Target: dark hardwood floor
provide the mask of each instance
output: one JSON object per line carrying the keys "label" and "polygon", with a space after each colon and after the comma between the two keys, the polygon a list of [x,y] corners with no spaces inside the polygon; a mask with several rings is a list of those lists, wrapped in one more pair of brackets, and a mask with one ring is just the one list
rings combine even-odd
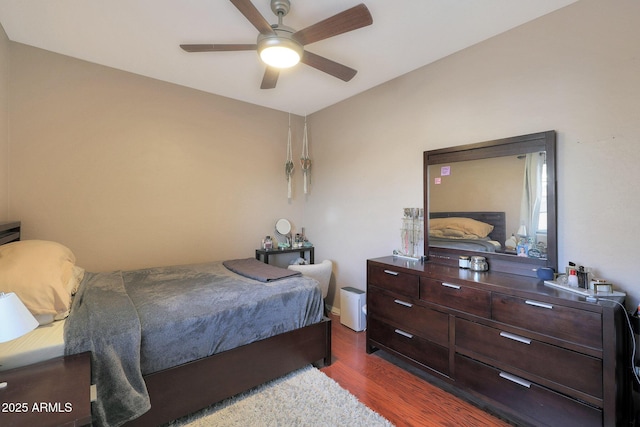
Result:
{"label": "dark hardwood floor", "polygon": [[405,426],[506,426],[511,425],[467,402],[435,386],[382,357],[379,351],[369,355],[365,351],[366,332],[356,332],[341,324],[338,316],[330,315],[332,322],[332,348],[333,360],[331,365],[320,370],[348,390],[366,405],[383,416],[398,427]]}

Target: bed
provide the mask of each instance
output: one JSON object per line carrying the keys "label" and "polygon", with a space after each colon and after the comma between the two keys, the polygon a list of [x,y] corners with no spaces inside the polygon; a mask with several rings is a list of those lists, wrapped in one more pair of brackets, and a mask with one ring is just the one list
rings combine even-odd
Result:
{"label": "bed", "polygon": [[483,252],[502,252],[504,243],[506,239],[506,224],[504,212],[484,212],[471,211],[467,212],[429,212],[429,246]]}
{"label": "bed", "polygon": [[[86,272],[74,264],[75,258],[63,249],[67,275],[61,280],[74,294],[68,316],[42,325],[32,332],[10,343],[20,346],[29,341],[38,342],[37,335],[50,334],[54,336],[46,351],[34,357],[43,360],[60,351],[60,335],[64,354],[74,354],[89,350],[92,354],[92,379],[97,385],[97,399],[92,405],[94,425],[157,425],[171,421],[311,363],[329,364],[331,359],[330,320],[323,317],[322,294],[316,282],[293,271],[266,265],[252,258],[183,266],[160,267],[130,271]],[[23,350],[13,359],[34,362],[24,352],[33,355],[32,350]],[[11,357],[1,355],[4,342],[0,347],[0,361],[11,368]],[[22,241],[19,248],[42,241]],[[4,238],[0,226],[0,242]],[[38,254],[38,260],[47,259]],[[0,279],[6,275],[3,269]]]}

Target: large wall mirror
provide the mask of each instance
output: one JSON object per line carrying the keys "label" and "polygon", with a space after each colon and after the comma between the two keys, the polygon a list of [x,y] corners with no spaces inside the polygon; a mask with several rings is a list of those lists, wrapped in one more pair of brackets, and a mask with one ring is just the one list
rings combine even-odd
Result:
{"label": "large wall mirror", "polygon": [[538,133],[424,152],[425,247],[425,254],[428,259],[448,264],[457,264],[460,255],[480,255],[487,258],[490,270],[534,276],[538,267],[550,267],[557,271],[557,233],[555,155],[555,131]]}

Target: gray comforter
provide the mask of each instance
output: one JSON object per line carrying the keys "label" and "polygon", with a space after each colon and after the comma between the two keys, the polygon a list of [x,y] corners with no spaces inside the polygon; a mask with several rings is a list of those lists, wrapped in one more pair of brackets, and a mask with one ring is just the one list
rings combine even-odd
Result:
{"label": "gray comforter", "polygon": [[455,249],[468,250],[482,252],[496,252],[498,248],[495,244],[488,240],[480,239],[452,239],[429,236],[429,246]]}
{"label": "gray comforter", "polygon": [[92,380],[97,384],[98,398],[93,407],[94,425],[117,426],[141,415],[149,409],[149,401],[142,376],[321,321],[323,311],[321,291],[314,280],[300,276],[265,283],[244,277],[228,270],[219,262],[206,264],[154,268],[131,271],[103,273],[87,273],[75,297],[71,313],[65,325],[65,353],[69,354],[92,351]]}

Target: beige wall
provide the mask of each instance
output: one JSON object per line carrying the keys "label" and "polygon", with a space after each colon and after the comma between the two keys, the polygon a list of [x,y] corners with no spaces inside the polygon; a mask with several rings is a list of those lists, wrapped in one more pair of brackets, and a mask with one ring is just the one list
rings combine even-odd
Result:
{"label": "beige wall", "polygon": [[[142,77],[18,44],[11,43],[10,121],[11,125],[11,217],[22,220],[25,238],[51,239],[66,244],[76,253],[79,264],[93,271],[195,262],[252,256],[264,235],[273,234],[275,221],[281,217],[290,218],[297,227],[303,226],[302,203],[288,203],[284,170],[288,120],[287,114]],[[302,118],[293,116],[295,152],[300,152]],[[301,185],[299,172],[295,200],[300,200]]]}
{"label": "beige wall", "polygon": [[307,208],[312,231],[324,230],[317,242],[319,253],[336,259],[337,282],[330,293],[343,286],[365,287],[367,258],[387,255],[399,246],[399,231],[402,208],[422,205],[422,151],[554,129],[558,132],[559,263],[573,261],[596,268],[597,273],[630,293],[630,307],[640,299],[640,283],[637,278],[637,237],[640,226],[640,148],[640,2],[632,0],[582,0],[577,3],[314,114],[310,119],[311,145],[316,147],[315,192]]}
{"label": "beige wall", "polygon": [[[465,161],[454,164],[438,164],[430,166],[429,199],[429,212],[436,212],[501,211],[505,213],[507,236],[516,231],[520,224],[521,193],[523,193],[525,170],[525,161],[514,156]],[[449,174],[445,176],[440,176],[441,166],[449,166]],[[440,183],[435,185],[435,178],[440,178]]]}
{"label": "beige wall", "polygon": [[9,72],[9,41],[1,25],[0,26],[0,221],[8,220],[8,175],[9,157],[8,150],[9,144],[8,140],[9,136],[8,119],[8,94]]}
{"label": "beige wall", "polygon": [[[313,166],[313,188],[308,198],[301,195],[301,172],[296,172],[296,199],[287,202],[284,168],[287,114],[190,90],[15,44],[10,43],[10,216],[24,221],[26,238],[57,239],[73,248],[83,266],[98,270],[249,256],[278,216],[289,217],[298,226],[304,225],[316,246],[316,259],[331,258],[336,264],[328,302],[339,306],[336,290],[344,286],[365,287],[367,258],[389,255],[398,245],[402,208],[422,206],[422,152],[426,150],[553,129],[558,131],[559,262],[575,261],[590,266],[630,294],[629,306],[640,298],[640,286],[636,279],[636,231],[640,229],[639,164],[640,122],[640,29],[637,23],[640,4],[633,0],[584,0],[309,116],[310,144]],[[301,118],[295,117],[294,153],[299,153]]]}

